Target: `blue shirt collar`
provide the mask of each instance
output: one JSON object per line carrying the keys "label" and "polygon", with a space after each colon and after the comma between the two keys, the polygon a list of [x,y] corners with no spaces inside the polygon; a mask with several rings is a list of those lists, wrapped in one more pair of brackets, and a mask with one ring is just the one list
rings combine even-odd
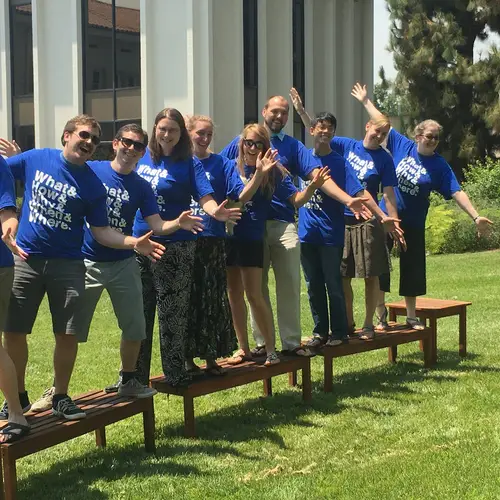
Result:
{"label": "blue shirt collar", "polygon": [[278,132],[280,133],[273,133],[271,134],[271,138],[277,138],[281,141],[283,141],[284,137],[285,137],[285,133],[282,131]]}

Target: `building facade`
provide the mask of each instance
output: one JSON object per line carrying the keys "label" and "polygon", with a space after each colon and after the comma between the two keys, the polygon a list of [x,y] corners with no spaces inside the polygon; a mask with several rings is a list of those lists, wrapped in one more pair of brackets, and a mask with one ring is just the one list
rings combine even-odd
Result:
{"label": "building facade", "polygon": [[[291,86],[296,86],[304,97],[307,109],[313,112],[327,110],[335,113],[339,121],[338,134],[361,137],[366,119],[363,110],[349,95],[355,81],[362,81],[373,87],[373,0],[0,0],[0,137],[13,138],[25,149],[33,147],[59,147],[62,128],[69,117],[85,112],[94,116],[102,123],[104,140],[111,140],[116,130],[125,123],[137,122],[150,131],[157,112],[165,107],[176,107],[183,113],[209,114],[216,122],[215,149],[220,148],[240,131],[245,123],[259,120],[260,111],[268,96],[279,94],[287,96]],[[303,134],[298,117],[290,118],[286,131],[300,138]]]}

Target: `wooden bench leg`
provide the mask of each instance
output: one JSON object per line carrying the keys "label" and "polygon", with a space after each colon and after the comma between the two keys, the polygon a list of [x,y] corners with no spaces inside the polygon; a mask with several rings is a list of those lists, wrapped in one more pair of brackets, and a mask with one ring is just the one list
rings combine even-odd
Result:
{"label": "wooden bench leg", "polygon": [[[425,351],[424,350],[424,345],[423,340],[420,340],[419,343],[419,347],[421,352]],[[426,318],[420,317],[419,318],[420,322],[425,326],[427,326],[427,323]]]}
{"label": "wooden bench leg", "polygon": [[427,368],[431,368],[433,364],[433,344],[432,337],[427,337],[426,339],[422,340],[422,342],[424,350],[424,366]]}
{"label": "wooden bench leg", "polygon": [[264,396],[267,397],[273,396],[272,395],[272,378],[268,378],[263,380],[263,384]]}
{"label": "wooden bench leg", "polygon": [[289,386],[293,386],[293,387],[297,386],[297,370],[296,370],[292,372],[289,372]]}
{"label": "wooden bench leg", "polygon": [[466,314],[466,306],[463,306],[459,314],[459,357],[466,357],[467,353],[466,338],[466,327],[467,323]]}
{"label": "wooden bench leg", "polygon": [[3,475],[3,463],[1,453],[0,454],[0,500],[4,500],[4,494]]}
{"label": "wooden bench leg", "polygon": [[183,398],[184,400],[184,413],[185,433],[186,437],[195,437],[195,431],[194,408],[194,404],[193,397],[185,395]]}
{"label": "wooden bench leg", "polygon": [[302,382],[303,400],[307,402],[311,401],[312,397],[311,373],[310,358],[308,358],[306,363],[302,369]]}
{"label": "wooden bench leg", "polygon": [[[144,431],[145,451],[154,453],[156,451],[155,438],[155,426],[154,403],[151,397],[149,407],[143,413],[143,427]],[[194,414],[193,419],[194,421]]]}
{"label": "wooden bench leg", "polygon": [[388,313],[389,311],[389,321],[394,322],[396,322],[397,318],[396,311],[394,309],[390,308],[389,307]]}
{"label": "wooden bench leg", "polygon": [[17,480],[16,465],[16,461],[10,458],[8,453],[6,450],[2,450],[2,460],[3,466],[4,484],[5,500],[15,500],[17,496]]}
{"label": "wooden bench leg", "polygon": [[106,447],[106,429],[107,428],[103,427],[95,430],[96,444],[97,447]]}
{"label": "wooden bench leg", "polygon": [[436,364],[437,362],[437,319],[433,317],[432,317],[430,318],[429,319],[429,324],[431,331],[432,355],[432,364]]}
{"label": "wooden bench leg", "polygon": [[390,346],[388,349],[388,359],[390,363],[396,363],[397,357],[397,345],[395,346]]}
{"label": "wooden bench leg", "polygon": [[325,353],[324,358],[324,392],[328,393],[332,392],[333,386],[333,359]]}

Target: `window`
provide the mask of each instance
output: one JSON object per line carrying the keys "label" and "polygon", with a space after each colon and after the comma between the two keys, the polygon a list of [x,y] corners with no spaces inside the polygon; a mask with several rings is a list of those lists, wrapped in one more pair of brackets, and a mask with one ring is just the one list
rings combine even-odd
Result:
{"label": "window", "polygon": [[141,80],[140,57],[140,0],[82,0],[83,16],[84,76],[84,112],[98,119],[102,128],[103,149],[109,150],[109,143],[122,125],[133,122],[141,124],[141,99],[140,90]]}
{"label": "window", "polygon": [[258,84],[258,35],[257,0],[243,0],[243,31],[244,53],[244,120],[245,124],[259,121]]}
{"label": "window", "polygon": [[[304,17],[304,0],[293,0],[293,78],[294,86],[302,97],[305,100],[305,52],[304,48],[305,40]],[[299,115],[294,110],[293,117],[293,130],[294,136],[304,142],[305,138],[305,130]]]}
{"label": "window", "polygon": [[35,147],[34,130],[33,72],[33,46],[31,0],[10,0],[10,30],[11,64],[12,110],[13,127],[12,132],[13,137],[24,151]]}

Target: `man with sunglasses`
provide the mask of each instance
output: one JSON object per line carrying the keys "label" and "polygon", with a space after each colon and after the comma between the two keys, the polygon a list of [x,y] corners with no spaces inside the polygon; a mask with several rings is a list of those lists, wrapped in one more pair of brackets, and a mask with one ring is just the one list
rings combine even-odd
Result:
{"label": "man with sunglasses", "polygon": [[[7,163],[16,179],[22,180],[25,186],[22,211],[16,243],[29,257],[24,261],[16,255],[14,281],[5,330],[5,346],[16,367],[22,409],[28,411],[30,405],[25,386],[25,374],[28,357],[27,336],[31,331],[42,299],[47,292],[55,337],[53,414],[69,420],[84,418],[86,413],[76,405],[67,394],[78,346],[77,337],[82,331],[82,325],[77,323],[76,313],[81,306],[85,285],[85,267],[81,248],[83,239],[85,220],[98,243],[113,248],[135,250],[154,259],[161,257],[165,247],[149,240],[150,233],[141,238],[134,238],[120,233],[109,226],[106,204],[106,189],[87,163],[100,141],[101,130],[97,121],[86,115],[80,115],[67,122],[61,138],[64,150],[46,149],[30,150],[7,159]],[[8,418],[8,406],[4,403],[0,418]]]}

